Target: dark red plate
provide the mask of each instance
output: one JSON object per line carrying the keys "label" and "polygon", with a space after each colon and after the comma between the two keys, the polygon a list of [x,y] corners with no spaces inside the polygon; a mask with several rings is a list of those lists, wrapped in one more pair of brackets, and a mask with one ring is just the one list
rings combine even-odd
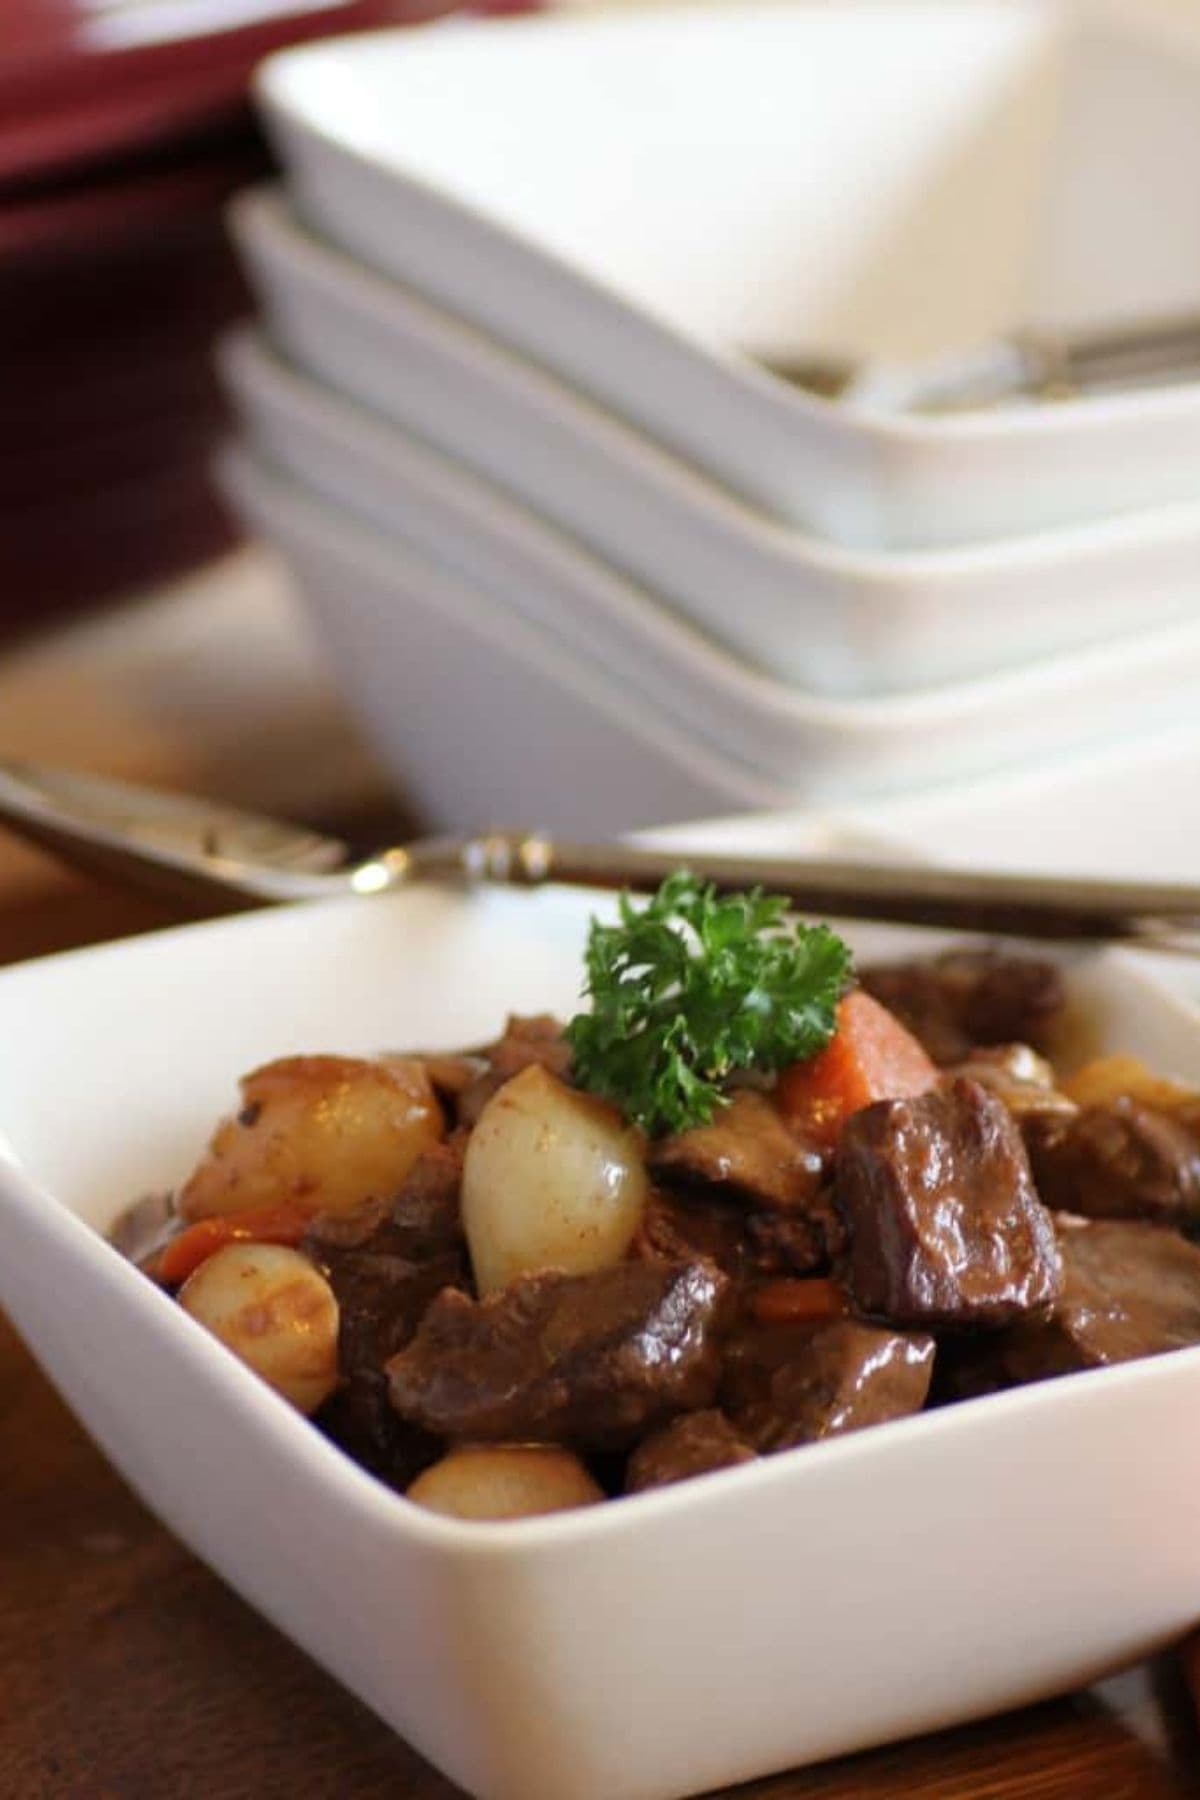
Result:
{"label": "dark red plate", "polygon": [[150,477],[161,467],[204,456],[228,425],[227,411],[214,380],[191,395],[186,406],[165,406],[157,412],[127,412],[119,404],[109,418],[86,430],[63,425],[51,416],[18,439],[6,437],[0,443],[0,521],[8,514],[45,503],[60,504],[69,496],[89,494],[139,476]]}
{"label": "dark red plate", "polygon": [[[0,191],[62,178],[104,160],[172,142],[214,123],[244,98],[253,67],[272,50],[313,37],[435,16],[450,9],[454,0],[328,0],[314,10],[263,0],[260,17],[231,27],[223,0],[192,0],[183,8],[156,0],[136,0],[110,16],[58,0],[0,0]],[[118,42],[115,35],[122,20],[127,36]]]}
{"label": "dark red plate", "polygon": [[188,154],[155,164],[17,198],[0,199],[0,281],[20,262],[94,255],[153,236],[160,228],[169,230],[190,219],[218,213],[230,194],[272,169],[270,157],[259,137],[247,127],[216,147],[196,146]]}
{"label": "dark red plate", "polygon": [[49,614],[89,606],[149,582],[167,579],[216,555],[238,541],[239,529],[215,490],[210,471],[210,450],[198,455],[191,451],[177,461],[120,483],[0,515],[0,628],[7,635],[41,625]]}

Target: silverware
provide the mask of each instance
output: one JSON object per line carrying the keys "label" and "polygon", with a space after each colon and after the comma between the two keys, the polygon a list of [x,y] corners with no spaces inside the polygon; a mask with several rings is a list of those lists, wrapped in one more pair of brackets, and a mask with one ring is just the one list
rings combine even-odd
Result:
{"label": "silverware", "polygon": [[943,926],[1052,939],[1121,940],[1157,950],[1200,952],[1200,888],[1188,885],[992,873],[826,857],[764,858],[657,850],[623,843],[577,844],[530,831],[495,831],[467,838],[427,838],[357,856],[344,841],[239,809],[65,770],[11,762],[0,765],[0,821],[70,861],[140,884],[164,887],[211,910],[382,893],[420,881],[481,882],[536,886],[545,883],[651,890],[670,872],[684,866],[724,890],[756,886],[787,895],[797,907],[834,916]]}
{"label": "silverware", "polygon": [[864,411],[929,413],[980,409],[1023,398],[1047,401],[1200,380],[1200,314],[1137,321],[1079,333],[1026,328],[984,345],[908,363],[869,360],[859,365],[837,358],[770,356],[762,360],[781,378]]}

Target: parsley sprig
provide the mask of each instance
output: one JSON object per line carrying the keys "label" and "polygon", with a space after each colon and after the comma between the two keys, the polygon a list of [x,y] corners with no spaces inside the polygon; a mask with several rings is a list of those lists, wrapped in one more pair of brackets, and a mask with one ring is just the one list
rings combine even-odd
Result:
{"label": "parsley sprig", "polygon": [[628,894],[621,895],[617,925],[592,922],[587,946],[585,991],[592,1010],[578,1014],[567,1027],[576,1081],[609,1100],[651,1133],[678,1131],[708,1121],[723,1098],[720,1084],[737,1068],[770,1071],[818,1052],[834,1033],[837,1002],[851,980],[849,947],[827,926],[807,926],[787,917],[788,900],[756,890],[721,897],[686,870],[668,876],[652,900],[638,908]]}

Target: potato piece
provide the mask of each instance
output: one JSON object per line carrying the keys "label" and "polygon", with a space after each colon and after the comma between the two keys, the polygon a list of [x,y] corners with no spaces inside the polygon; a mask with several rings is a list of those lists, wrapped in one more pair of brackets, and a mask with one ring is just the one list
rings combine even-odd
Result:
{"label": "potato piece", "polygon": [[336,1299],[327,1281],[306,1257],[294,1249],[265,1244],[237,1243],[222,1249],[203,1262],[179,1291],[179,1304],[303,1414],[313,1413],[336,1387],[339,1314]]}
{"label": "potato piece", "polygon": [[398,1187],[419,1155],[444,1135],[444,1118],[423,1065],[416,1059],[389,1058],[379,1061],[324,1055],[288,1057],[263,1066],[242,1079],[242,1110],[219,1125],[204,1158],[181,1190],[178,1211],[188,1221],[289,1202],[315,1212],[349,1214],[369,1199],[386,1197]]}
{"label": "potato piece", "polygon": [[540,1065],[530,1066],[507,1082],[487,1103],[469,1139],[463,1172],[462,1216],[478,1290],[482,1296],[523,1275],[553,1269],[579,1274],[609,1267],[623,1259],[642,1217],[649,1189],[641,1136],[608,1104],[570,1088]]}
{"label": "potato piece", "polygon": [[1105,1105],[1120,1097],[1127,1097],[1153,1110],[1169,1112],[1200,1097],[1194,1090],[1154,1073],[1137,1056],[1116,1054],[1095,1059],[1085,1064],[1062,1084],[1064,1092],[1080,1107]]}
{"label": "potato piece", "polygon": [[457,1448],[422,1473],[407,1490],[407,1498],[431,1510],[460,1518],[483,1520],[513,1519],[594,1504],[605,1496],[576,1455],[556,1447],[533,1445],[489,1445]]}

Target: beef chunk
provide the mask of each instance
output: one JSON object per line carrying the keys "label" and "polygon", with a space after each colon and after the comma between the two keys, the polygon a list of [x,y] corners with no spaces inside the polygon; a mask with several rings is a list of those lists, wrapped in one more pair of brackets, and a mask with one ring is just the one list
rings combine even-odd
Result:
{"label": "beef chunk", "polygon": [[805,1206],[818,1193],[825,1171],[825,1159],[815,1147],[788,1129],[769,1097],[747,1088],[736,1091],[727,1104],[719,1108],[710,1123],[666,1138],[651,1147],[649,1162],[652,1172],[661,1180],[706,1184],[747,1198],[760,1206],[788,1209]]}
{"label": "beef chunk", "polygon": [[845,1237],[841,1222],[833,1207],[829,1190],[824,1190],[803,1213],[783,1213],[761,1210],[748,1213],[745,1218],[746,1252],[745,1273],[756,1278],[812,1274],[828,1267],[830,1259],[844,1249]]}
{"label": "beef chunk", "polygon": [[935,958],[869,966],[859,971],[861,985],[900,1018],[936,1063],[947,1065],[964,1060],[973,1046],[1020,1042],[1044,1048],[1047,1030],[1064,1005],[1065,991],[1060,971],[1050,960],[1015,956],[993,949],[952,951]]}
{"label": "beef chunk", "polygon": [[328,1277],[339,1305],[339,1391],[321,1419],[327,1430],[352,1454],[372,1468],[399,1477],[414,1474],[429,1458],[429,1445],[403,1426],[389,1404],[384,1365],[411,1340],[428,1305],[443,1288],[466,1285],[468,1270],[459,1214],[462,1144],[455,1140],[432,1147],[417,1160],[392,1201],[372,1201],[348,1215],[317,1215],[301,1246]]}
{"label": "beef chunk", "polygon": [[1012,1333],[1003,1330],[975,1333],[946,1333],[939,1338],[933,1379],[927,1403],[930,1408],[981,1397],[1010,1388],[1014,1383],[1005,1366],[1005,1345]]}
{"label": "beef chunk", "polygon": [[503,1035],[483,1050],[484,1070],[457,1098],[457,1115],[460,1125],[473,1126],[491,1096],[512,1077],[533,1064],[541,1065],[558,1078],[565,1080],[570,1076],[571,1054],[561,1023],[551,1016],[543,1014],[526,1017],[512,1015],[508,1018]]}
{"label": "beef chunk", "polygon": [[414,1475],[425,1459],[422,1446],[415,1465],[409,1460],[409,1435],[389,1404],[385,1364],[412,1339],[428,1306],[444,1288],[463,1285],[467,1278],[466,1256],[461,1248],[415,1261],[390,1252],[366,1248],[325,1249],[321,1262],[339,1304],[339,1389],[323,1423],[350,1453],[379,1472],[403,1469]]}
{"label": "beef chunk", "polygon": [[831,1244],[841,1233],[826,1192],[827,1160],[818,1149],[787,1128],[770,1098],[750,1088],[739,1089],[708,1125],[666,1138],[650,1149],[651,1170],[671,1190],[652,1199],[642,1236],[644,1246],[674,1254],[691,1249],[710,1256],[733,1276],[807,1273],[827,1265]]}
{"label": "beef chunk", "polygon": [[635,1255],[669,1261],[691,1261],[705,1257],[735,1279],[740,1279],[746,1271],[747,1249],[745,1223],[740,1210],[706,1194],[667,1193],[659,1189],[651,1189],[634,1244]]}
{"label": "beef chunk", "polygon": [[466,1280],[465,1258],[456,1252],[416,1263],[398,1256],[363,1250],[344,1250],[327,1260],[325,1267],[339,1305],[339,1389],[321,1420],[330,1434],[360,1461],[403,1482],[431,1459],[433,1444],[421,1434],[414,1434],[397,1416],[389,1402],[385,1365],[410,1342],[430,1304],[442,1290]]}
{"label": "beef chunk", "polygon": [[418,1259],[447,1252],[461,1243],[460,1193],[467,1134],[458,1133],[422,1153],[410,1170],[392,1204],[389,1222],[390,1242],[398,1252]]}
{"label": "beef chunk", "polygon": [[638,1492],[756,1460],[755,1453],[718,1409],[708,1409],[682,1415],[645,1439],[632,1453],[626,1471],[626,1491]]}
{"label": "beef chunk", "polygon": [[366,1250],[340,1252],[326,1262],[327,1274],[338,1301],[340,1313],[339,1370],[347,1378],[363,1367],[381,1375],[386,1362],[413,1337],[428,1306],[443,1289],[461,1287],[466,1279],[465,1257],[456,1251],[415,1263],[399,1256]]}
{"label": "beef chunk", "polygon": [[393,1198],[372,1200],[349,1214],[316,1214],[302,1247],[319,1265],[346,1249],[362,1249],[418,1261],[458,1249],[462,1241],[459,1201],[466,1136],[457,1134],[421,1153]]}
{"label": "beef chunk", "polygon": [[839,1435],[921,1410],[928,1392],[934,1361],[934,1340],[924,1333],[904,1334],[844,1318],[817,1327],[796,1324],[743,1327],[729,1345],[721,1397],[735,1426],[760,1452],[769,1453]]}
{"label": "beef chunk", "polygon": [[1200,1250],[1173,1231],[1143,1222],[1111,1221],[1078,1224],[1060,1220],[1060,1237],[1064,1274],[1063,1293],[1049,1321],[1012,1330],[1000,1342],[1005,1370],[1011,1381],[1026,1381],[1130,1360],[1200,1343]]}
{"label": "beef chunk", "polygon": [[442,1437],[463,1440],[522,1440],[560,1442],[590,1449],[622,1448],[675,1412],[707,1406],[715,1395],[720,1370],[719,1338],[727,1302],[727,1281],[710,1263],[635,1261],[589,1275],[549,1273],[522,1279],[476,1303],[463,1293],[445,1292],[429,1308],[411,1345],[387,1365],[392,1403],[400,1415]]}
{"label": "beef chunk", "polygon": [[560,1022],[549,1013],[527,1016],[509,1015],[503,1035],[483,1052],[487,1060],[496,1073],[507,1079],[536,1063],[561,1079],[567,1079],[570,1071],[571,1053]]}
{"label": "beef chunk", "polygon": [[1124,1096],[1068,1115],[1029,1120],[1026,1139],[1035,1180],[1043,1201],[1051,1208],[1097,1218],[1142,1218],[1179,1223],[1200,1217],[1200,1142],[1183,1123]]}
{"label": "beef chunk", "polygon": [[1061,1286],[1061,1268],[1052,1219],[1037,1197],[1020,1132],[1005,1106],[976,1082],[958,1078],[946,1089],[915,1098],[874,1103],[851,1116],[841,1134],[835,1166],[835,1201],[849,1234],[846,1282],[859,1309],[903,1324],[1000,1326],[1056,1300]]}
{"label": "beef chunk", "polygon": [[488,1068],[486,1060],[480,1053],[424,1053],[419,1059],[438,1098],[449,1105],[456,1114],[460,1098]]}
{"label": "beef chunk", "polygon": [[651,1192],[635,1244],[636,1254],[673,1260],[710,1259],[735,1280],[810,1273],[828,1265],[831,1239],[837,1241],[840,1227],[828,1201],[804,1212],[783,1213],[771,1210],[747,1209],[704,1191],[665,1191],[656,1189]]}

